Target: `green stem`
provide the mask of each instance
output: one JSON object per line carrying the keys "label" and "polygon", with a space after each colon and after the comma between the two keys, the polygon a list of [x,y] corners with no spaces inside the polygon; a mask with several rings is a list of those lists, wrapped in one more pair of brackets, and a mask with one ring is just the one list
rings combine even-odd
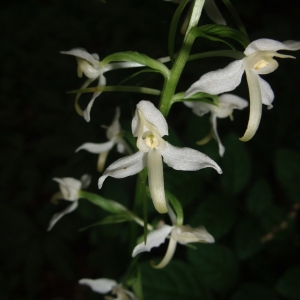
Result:
{"label": "green stem", "polygon": [[204,4],[204,0],[195,0],[195,1],[191,17],[183,43],[178,55],[168,77],[165,81],[159,105],[159,109],[164,116],[166,117],[168,114],[172,104],[172,98],[175,92],[180,76],[187,61],[189,57],[189,54],[195,38],[193,34],[190,34],[191,29],[197,26],[202,10]]}
{"label": "green stem", "polygon": [[92,87],[83,89],[76,90],[72,90],[66,93],[81,93],[100,92],[132,92],[148,94],[157,96],[161,94],[161,91],[155,89],[143,87],[125,86],[100,86],[96,87]]}

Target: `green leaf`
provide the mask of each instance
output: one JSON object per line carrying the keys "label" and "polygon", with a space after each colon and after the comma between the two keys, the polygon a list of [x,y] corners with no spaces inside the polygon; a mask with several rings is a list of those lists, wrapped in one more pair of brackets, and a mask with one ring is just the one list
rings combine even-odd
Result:
{"label": "green leaf", "polygon": [[132,52],[128,51],[130,52],[120,52],[112,54],[103,59],[101,62],[104,65],[114,61],[126,61],[139,63],[150,68],[158,71],[166,78],[168,78],[169,74],[169,69],[163,64],[157,60],[151,58],[144,54],[141,54],[137,52]]}
{"label": "green leaf", "polygon": [[272,193],[271,188],[267,181],[265,180],[258,180],[252,187],[246,201],[246,203],[248,210],[256,216],[261,217],[264,212],[270,208],[272,201]]}
{"label": "green leaf", "polygon": [[279,300],[279,298],[274,291],[270,288],[260,283],[252,282],[248,282],[250,283],[244,283],[233,295],[230,299],[231,300]]}
{"label": "green leaf", "polygon": [[129,221],[133,221],[129,214],[125,213],[121,213],[117,214],[114,214],[106,217],[102,219],[102,220],[88,226],[81,229],[79,230],[82,231],[83,231],[89,228],[97,226],[110,224],[121,223]]}
{"label": "green leaf", "polygon": [[297,300],[300,299],[300,286],[299,282],[300,276],[300,266],[299,264],[295,266],[294,266],[287,270],[279,280],[276,286],[276,290],[283,296],[288,298],[289,299],[293,299]]}
{"label": "green leaf", "polygon": [[202,37],[207,38],[214,41],[219,41],[225,43],[230,46],[235,51],[235,47],[230,43],[223,39],[221,38],[229,38],[234,40],[241,44],[245,49],[249,45],[249,40],[247,36],[243,33],[237,30],[225,25],[221,25],[211,24],[210,25],[206,25],[196,28],[192,29],[192,34],[196,37]]}
{"label": "green leaf", "polygon": [[181,205],[177,198],[172,194],[168,191],[166,189],[165,193],[167,198],[170,202],[175,211],[177,218],[177,225],[182,225],[183,223],[183,210]]}
{"label": "green leaf", "polygon": [[184,0],[182,1],[181,1],[175,13],[171,22],[168,40],[168,45],[169,55],[172,61],[174,60],[174,47],[176,34],[179,21],[183,11],[185,7],[190,0]]}
{"label": "green leaf", "polygon": [[143,263],[140,264],[140,268],[142,277],[142,282],[144,294],[144,300],[194,300],[212,300],[212,297],[210,293],[200,280],[200,276],[195,274],[192,267],[182,262],[176,261],[171,261],[164,269],[155,269],[150,266],[149,262]]}
{"label": "green leaf", "polygon": [[236,210],[232,203],[225,199],[219,195],[213,194],[208,199],[201,203],[199,207],[192,216],[189,223],[194,227],[204,225],[210,234],[212,234],[215,239],[217,239],[225,235],[232,227],[235,222],[236,218]]}
{"label": "green leaf", "polygon": [[213,244],[198,244],[196,250],[188,249],[188,258],[190,262],[194,265],[197,271],[197,276],[203,280],[206,285],[214,290],[219,292],[228,290],[234,286],[238,278],[238,265],[231,250],[224,246]]}
{"label": "green leaf", "polygon": [[194,94],[188,98],[184,98],[185,92],[180,92],[182,93],[175,94],[172,99],[172,103],[179,102],[189,101],[192,102],[203,102],[214,105],[218,106],[219,102],[219,100],[218,96],[200,92]]}
{"label": "green leaf", "polygon": [[256,253],[261,249],[262,245],[262,240],[263,232],[258,223],[255,219],[249,218],[245,218],[241,220],[236,229],[235,236],[235,241],[237,254],[240,259],[245,259],[251,256]]}
{"label": "green leaf", "polygon": [[100,196],[89,192],[83,191],[81,190],[79,193],[80,197],[86,199],[92,203],[111,213],[115,214],[122,213],[128,211],[126,207],[125,207],[121,204],[117,202],[112,200],[108,200]]}
{"label": "green leaf", "polygon": [[224,142],[224,145],[226,149],[223,160],[223,164],[222,168],[223,172],[221,179],[221,183],[224,189],[234,195],[238,194],[245,186],[249,182],[251,172],[251,168],[250,159],[246,150],[245,143],[240,142],[235,134],[231,134]]}
{"label": "green leaf", "polygon": [[281,149],[277,151],[275,163],[276,167],[276,174],[278,179],[285,189],[289,198],[295,202],[300,203],[300,183],[299,185],[300,179],[300,153],[294,150],[288,149]]}

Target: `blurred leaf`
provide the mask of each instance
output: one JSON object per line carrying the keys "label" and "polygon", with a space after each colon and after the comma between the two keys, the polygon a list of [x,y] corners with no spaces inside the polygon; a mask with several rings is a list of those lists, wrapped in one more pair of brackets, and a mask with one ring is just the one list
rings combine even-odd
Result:
{"label": "blurred leaf", "polygon": [[296,202],[300,202],[300,184],[299,186],[300,178],[300,153],[294,150],[288,149],[281,149],[277,151],[275,164],[276,168],[276,173],[277,177],[280,182],[284,187],[290,199]]}
{"label": "blurred leaf", "polygon": [[190,266],[182,262],[176,261],[171,261],[164,269],[156,269],[152,268],[149,262],[139,264],[142,276],[142,282],[144,294],[144,300],[183,300],[211,300],[213,299],[209,292],[199,280],[199,276],[195,274]]}
{"label": "blurred leaf", "polygon": [[265,231],[269,231],[273,229],[275,227],[279,226],[282,222],[283,221],[287,219],[287,213],[281,206],[274,204],[272,205],[271,205],[260,220],[262,226]]}
{"label": "blurred leaf", "polygon": [[224,246],[213,244],[198,244],[196,250],[188,249],[188,258],[191,263],[196,269],[198,278],[200,277],[206,285],[214,290],[219,292],[228,290],[234,286],[238,278],[238,265],[231,250]]}
{"label": "blurred leaf", "polygon": [[235,134],[230,134],[224,142],[224,145],[226,149],[223,160],[223,168],[222,166],[223,173],[221,179],[222,186],[228,191],[235,195],[241,191],[249,181],[251,172],[251,168],[250,159],[248,154],[246,150],[245,143],[241,142]]}
{"label": "blurred leaf", "polygon": [[213,237],[217,239],[229,232],[233,225],[236,219],[236,210],[232,203],[225,199],[220,195],[213,194],[208,199],[201,203],[199,207],[191,217],[189,223],[193,226],[198,226],[202,225],[205,226],[208,232],[213,235]]}
{"label": "blurred leaf", "polygon": [[249,211],[250,212],[259,217],[270,207],[272,200],[272,193],[271,188],[267,181],[265,180],[258,180],[251,188],[249,195],[247,198],[246,203],[247,207]]}
{"label": "blurred leaf", "polygon": [[295,266],[294,266],[287,270],[284,274],[279,280],[277,284],[276,289],[281,295],[288,298],[289,299],[296,299],[294,300],[300,299],[300,283],[299,285],[300,279],[300,266],[299,264]]}
{"label": "blurred leaf", "polygon": [[250,218],[246,218],[241,220],[236,229],[235,236],[235,242],[236,246],[237,254],[240,259],[244,259],[249,257],[259,251],[262,246],[261,240],[263,235],[262,229],[260,228],[259,223],[254,219]]}
{"label": "blurred leaf", "polygon": [[262,284],[254,282],[250,282],[252,283],[244,283],[233,295],[230,299],[231,300],[279,300],[279,298],[273,290]]}

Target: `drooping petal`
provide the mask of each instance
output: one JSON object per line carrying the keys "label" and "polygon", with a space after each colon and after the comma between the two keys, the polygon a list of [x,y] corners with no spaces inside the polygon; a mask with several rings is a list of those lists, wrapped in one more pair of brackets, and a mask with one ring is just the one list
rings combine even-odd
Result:
{"label": "drooping petal", "polygon": [[151,232],[147,235],[147,242],[145,245],[144,241],[137,245],[134,249],[132,255],[132,257],[134,257],[140,253],[143,252],[149,252],[153,247],[157,247],[161,245],[165,240],[170,233],[173,227],[168,225],[164,225],[164,226]]}
{"label": "drooping petal", "polygon": [[[79,105],[79,99],[82,93],[78,93],[76,96],[75,101],[75,108],[77,112],[80,116],[83,116],[83,112],[80,106]],[[80,89],[84,89],[85,88],[95,80],[97,78],[92,79],[88,78],[80,88]]]}
{"label": "drooping petal", "polygon": [[65,215],[70,213],[76,209],[78,205],[78,201],[74,201],[71,205],[68,206],[62,211],[53,215],[52,219],[50,221],[47,231],[50,231],[57,222]]}
{"label": "drooping petal", "polygon": [[104,278],[100,279],[94,279],[96,280],[90,279],[85,279],[87,278],[79,280],[79,284],[83,284],[89,286],[93,291],[101,294],[105,294],[109,292],[113,289],[114,286],[117,286],[117,282],[113,280]]}
{"label": "drooping petal", "polygon": [[152,267],[155,268],[159,269],[163,268],[169,263],[173,256],[176,249],[177,243],[178,242],[173,239],[174,238],[170,238],[170,239],[166,254],[165,255],[161,262],[157,265],[152,264]]}
{"label": "drooping petal", "polygon": [[109,151],[104,151],[106,152],[101,152],[98,157],[97,164],[97,170],[100,172],[102,172],[104,169],[105,164]]}
{"label": "drooping petal", "polygon": [[203,168],[212,167],[221,175],[222,171],[218,164],[211,159],[206,155],[196,150],[189,148],[181,148],[173,146],[167,142],[167,145],[165,150],[161,152],[164,162],[169,166],[176,170],[195,171]]}
{"label": "drooping petal", "polygon": [[219,150],[219,154],[222,158],[223,154],[224,156],[225,148],[222,143],[219,137],[217,130],[217,116],[214,114],[212,114],[210,120],[212,125],[213,131],[213,135],[218,144]]}
{"label": "drooping petal", "polygon": [[193,243],[194,242],[210,243],[214,243],[214,239],[212,235],[208,233],[204,226],[196,227],[198,228],[193,228],[188,225],[183,225],[179,226],[175,226],[172,230],[171,237],[172,238],[181,244]]}
{"label": "drooping petal", "polygon": [[[84,119],[88,122],[90,121],[90,112],[95,100],[102,92],[95,92],[92,97],[92,98],[89,103],[85,110],[83,111],[83,115]],[[106,79],[102,73],[99,78],[98,85],[99,86],[105,86],[106,84]]]}
{"label": "drooping petal", "polygon": [[106,152],[113,148],[114,144],[115,146],[115,142],[116,141],[112,140],[105,143],[99,143],[101,144],[93,143],[85,143],[76,149],[75,152],[77,152],[81,150],[86,150],[91,153],[98,154],[104,152]]}
{"label": "drooping petal", "polygon": [[130,176],[136,174],[142,170],[146,165],[147,164],[146,160],[147,154],[139,151],[134,154],[121,158],[110,165],[99,179],[98,184],[100,190],[102,186],[105,179],[109,176],[116,178],[122,178]]}
{"label": "drooping petal", "polygon": [[96,54],[92,54],[88,53],[85,49],[78,48],[74,48],[69,51],[61,51],[60,53],[74,56],[85,60],[89,62],[95,69],[99,69],[99,64],[98,59],[99,61],[99,56]]}
{"label": "drooping petal", "polygon": [[[137,108],[135,114],[135,115],[132,121],[132,133],[136,138],[139,134],[140,126],[141,126],[140,122],[141,122],[139,115],[137,111],[140,110],[143,114],[144,118],[153,125],[157,129],[161,136],[168,135],[168,126],[166,121],[163,115],[162,114],[150,101],[142,100],[137,104]],[[143,133],[151,128],[143,128]]]}
{"label": "drooping petal", "polygon": [[274,99],[274,93],[270,85],[263,79],[259,76],[258,75],[258,79],[261,92],[262,102],[263,104],[268,105],[268,109],[270,109],[273,107],[272,103]]}
{"label": "drooping petal", "polygon": [[148,177],[149,189],[153,203],[157,211],[162,214],[167,212],[168,210],[166,202],[164,187],[163,166],[161,154],[159,150],[155,149],[149,150],[147,159]]}
{"label": "drooping petal", "polygon": [[117,106],[116,111],[113,121],[109,127],[107,129],[106,134],[108,139],[110,140],[120,133],[121,129],[120,122],[119,124],[120,112],[120,108],[118,107]]}
{"label": "drooping petal", "polygon": [[259,51],[273,51],[275,52],[279,50],[286,50],[293,51],[300,50],[300,42],[298,41],[294,41],[288,40],[290,41],[280,42],[275,40],[269,39],[259,39],[250,43],[245,50],[244,53],[247,56]]}
{"label": "drooping petal", "polygon": [[206,13],[211,20],[217,24],[222,25],[226,25],[226,22],[215,3],[214,0],[206,0],[204,4],[204,9]]}
{"label": "drooping petal", "polygon": [[229,91],[233,90],[240,84],[242,76],[244,71],[243,62],[242,60],[237,60],[232,62],[227,66],[225,68],[210,72],[206,73],[187,90],[185,94],[184,98],[187,98],[194,94],[198,92],[203,92],[216,95]]}
{"label": "drooping petal", "polygon": [[82,183],[78,180],[73,178],[66,177],[64,178],[53,178],[53,180],[59,183],[60,190],[63,196],[63,199],[66,200],[70,201],[74,201],[78,200],[78,193],[81,188]]}
{"label": "drooping petal", "polygon": [[243,136],[240,140],[245,142],[250,140],[255,134],[258,128],[260,122],[262,110],[262,96],[259,81],[259,75],[257,75],[254,71],[250,70],[246,70],[246,73],[249,90],[250,102],[250,107],[249,118],[247,127],[246,131]]}

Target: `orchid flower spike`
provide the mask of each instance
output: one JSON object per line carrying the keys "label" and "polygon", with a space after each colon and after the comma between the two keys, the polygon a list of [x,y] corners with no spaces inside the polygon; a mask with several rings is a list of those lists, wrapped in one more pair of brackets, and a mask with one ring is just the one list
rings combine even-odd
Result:
{"label": "orchid flower spike", "polygon": [[281,42],[269,39],[258,39],[248,45],[244,52],[245,56],[243,59],[232,62],[225,68],[210,72],[205,74],[186,91],[185,99],[198,92],[204,92],[216,95],[225,92],[234,90],[240,84],[243,73],[246,73],[249,90],[250,100],[250,113],[247,130],[240,140],[245,142],[251,139],[255,134],[258,128],[260,122],[262,109],[262,104],[267,105],[269,109],[272,108],[272,103],[274,99],[274,94],[269,84],[258,75],[268,74],[276,70],[278,66],[277,61],[272,57],[287,58],[294,58],[293,56],[285,55],[276,52],[279,50],[286,50],[293,51],[300,50],[300,42],[296,41],[289,41]]}
{"label": "orchid flower spike", "polygon": [[[117,69],[125,68],[140,67],[144,67],[140,63],[128,62],[110,63],[104,66],[103,66],[99,60],[99,57],[97,53],[92,54],[88,53],[85,49],[75,48],[69,51],[62,51],[59,53],[75,56],[77,60],[78,66],[77,71],[78,77],[82,78],[82,73],[88,78],[85,83],[80,88],[83,89],[90,85],[92,82],[98,78],[98,86],[106,86],[106,79],[103,74],[106,72]],[[75,107],[77,112],[84,117],[84,118],[88,123],[90,120],[90,112],[95,100],[101,93],[100,91],[94,93],[86,109],[82,111],[78,104],[79,96],[80,98],[81,93],[77,94],[75,101]]]}
{"label": "orchid flower spike", "polygon": [[[146,245],[144,241],[137,245],[133,250],[132,257],[134,257],[142,252],[149,252],[153,247],[157,247],[164,243],[167,238],[169,238],[169,244],[165,255],[161,262],[157,265],[153,265],[154,268],[163,268],[169,263],[172,258],[174,254],[176,249],[177,243],[184,245],[197,242],[204,243],[214,243],[214,237],[208,233],[204,226],[193,228],[188,225],[175,224],[177,223],[176,217],[172,226],[168,225],[161,225],[158,229],[154,230],[148,234]],[[171,208],[169,206],[169,214],[172,220],[172,216],[175,215]]]}
{"label": "orchid flower spike", "polygon": [[79,284],[81,284],[89,286],[94,292],[102,294],[106,294],[110,292],[112,293],[112,294],[117,296],[117,298],[110,297],[108,296],[104,298],[106,299],[123,300],[138,300],[136,296],[130,291],[126,289],[123,288],[122,284],[118,284],[115,280],[103,278],[99,279],[83,279],[79,280]]}
{"label": "orchid flower spike", "polygon": [[[215,23],[221,25],[226,25],[226,22],[216,5],[214,0],[205,0],[204,6],[204,10],[210,19]],[[166,1],[177,3],[179,3],[182,1],[180,0],[163,0]]]}
{"label": "orchid flower spike", "polygon": [[[217,118],[221,118],[232,117],[233,109],[237,109],[241,110],[248,106],[248,102],[242,98],[239,97],[232,94],[223,94],[217,98],[220,100],[218,106],[212,104],[201,102],[184,102],[185,105],[191,108],[194,113],[199,116],[202,116],[207,113],[211,112],[210,120],[212,127],[212,135],[209,133],[209,137],[213,136],[216,141],[217,141],[219,149],[219,155],[222,156],[224,155],[225,149],[219,137],[217,130]],[[196,143],[202,145],[209,141],[207,137],[202,140]]]}
{"label": "orchid flower spike", "polygon": [[53,180],[59,183],[60,192],[56,193],[52,199],[52,203],[58,199],[62,199],[73,202],[72,204],[68,206],[62,211],[53,215],[52,219],[51,219],[47,230],[50,231],[57,222],[65,215],[70,213],[76,209],[78,205],[79,195],[80,190],[88,187],[91,181],[91,175],[83,175],[80,180],[68,177],[64,178],[53,178]]}
{"label": "orchid flower spike", "polygon": [[179,148],[171,145],[162,138],[164,135],[168,135],[168,126],[165,119],[161,113],[151,102],[143,100],[138,103],[134,117],[132,121],[132,131],[134,136],[137,137],[137,147],[139,151],[132,155],[120,159],[110,165],[99,179],[98,184],[100,190],[105,179],[109,176],[116,178],[122,178],[136,174],[147,166],[148,172],[148,180],[150,192],[156,210],[160,213],[165,213],[168,211],[165,197],[162,158],[166,164],[176,170],[196,171],[203,168],[210,167],[214,168],[218,173],[222,173],[221,168],[211,159],[206,155],[198,151],[188,148]]}
{"label": "orchid flower spike", "polygon": [[101,172],[103,171],[107,156],[110,150],[117,144],[117,151],[122,154],[124,153],[131,154],[132,152],[130,148],[124,139],[120,135],[122,131],[119,121],[120,115],[120,108],[117,106],[115,115],[112,124],[107,128],[106,135],[109,141],[105,143],[98,144],[92,143],[86,143],[77,148],[75,152],[77,152],[83,149],[89,152],[94,153],[99,155],[97,166],[98,171]]}

